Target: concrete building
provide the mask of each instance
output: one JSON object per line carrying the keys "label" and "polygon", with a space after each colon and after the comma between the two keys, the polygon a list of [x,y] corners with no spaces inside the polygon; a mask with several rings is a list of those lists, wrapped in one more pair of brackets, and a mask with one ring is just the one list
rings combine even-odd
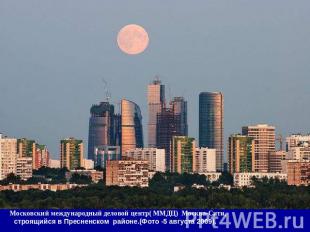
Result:
{"label": "concrete building", "polygon": [[77,188],[78,187],[84,187],[87,185],[79,184],[32,184],[28,185],[12,184],[8,184],[10,185],[5,185],[1,186],[0,184],[0,191],[5,191],[10,190],[15,192],[22,191],[35,190],[33,189],[44,191],[49,190],[54,192]]}
{"label": "concrete building", "polygon": [[195,164],[193,168],[193,172],[201,174],[211,173],[215,173],[216,171],[216,149],[204,148],[206,147],[202,148],[195,148],[194,160],[196,161],[192,162]]}
{"label": "concrete building", "polygon": [[157,141],[156,143],[157,133],[157,114],[161,112],[165,104],[165,87],[158,78],[157,79],[152,82],[152,83],[148,85],[147,95],[148,103],[148,147],[153,148],[151,147],[156,147]]}
{"label": "concrete building", "polygon": [[16,169],[17,149],[17,139],[13,138],[9,138],[1,134],[0,135],[0,180],[4,179],[6,178],[8,174],[12,173],[16,174]]}
{"label": "concrete building", "polygon": [[286,138],[286,150],[287,152],[291,150],[291,149],[295,147],[299,147],[302,144],[306,143],[310,144],[310,135],[308,134],[309,135],[296,134],[292,134]]}
{"label": "concrete building", "polygon": [[107,186],[111,186],[115,185],[123,187],[125,186],[129,186],[134,187],[134,186],[141,187],[148,187],[148,161],[134,160],[117,160],[113,161],[107,161],[106,165],[106,184]]}
{"label": "concrete building", "polygon": [[287,162],[287,171],[288,185],[294,185],[298,186],[302,185],[307,186],[310,184],[310,160],[302,160],[304,161],[298,160],[290,160],[288,161]]}
{"label": "concrete building", "polygon": [[95,147],[95,158],[94,156],[95,162],[95,167],[99,166],[103,168],[107,167],[106,166],[106,161],[111,160],[120,160],[121,158],[120,147],[118,146],[107,146],[103,145],[105,146],[99,146]]}
{"label": "concrete building", "polygon": [[35,154],[33,160],[33,169],[38,169],[42,167],[49,167],[49,152],[46,146],[44,145],[36,144],[36,149]]}
{"label": "concrete building", "polygon": [[49,162],[49,166],[47,167],[54,168],[60,168],[60,160],[58,160],[50,159]]}
{"label": "concrete building", "polygon": [[124,154],[127,150],[136,148],[140,148],[143,147],[143,138],[142,117],[141,110],[137,104],[131,101],[122,98],[121,103],[121,139],[121,154]]}
{"label": "concrete building", "polygon": [[282,171],[282,160],[285,160],[286,158],[287,153],[285,151],[281,151],[281,150],[279,151],[271,152],[269,156],[269,165],[268,163],[269,168],[269,172],[274,173],[281,173]]}
{"label": "concrete building", "polygon": [[85,168],[86,170],[90,170],[94,169],[94,161],[90,159],[86,159],[84,158],[82,159],[82,163],[81,167]]}
{"label": "concrete building", "polygon": [[268,172],[269,168],[269,158],[270,154],[275,152],[275,127],[267,125],[268,124],[257,124],[259,125],[247,126],[243,127],[242,130],[242,134],[250,137],[254,139],[255,139],[255,156],[254,171],[257,172]]}
{"label": "concrete building", "polygon": [[224,102],[223,98],[223,94],[219,92],[203,92],[199,94],[199,147],[207,147],[216,149],[217,155],[216,160],[217,164],[216,167],[219,172],[223,170],[224,143],[224,129],[223,125],[224,113],[224,108],[223,106]]}
{"label": "concrete building", "polygon": [[33,162],[32,161],[32,157],[18,157],[16,163],[16,175],[20,177],[22,180],[26,180],[32,177],[32,166]]}
{"label": "concrete building", "polygon": [[284,181],[288,180],[287,179],[287,174],[279,173],[275,173],[257,172],[246,172],[242,173],[234,173],[233,177],[234,181],[234,186],[240,187],[247,186],[251,186],[252,184],[252,178],[254,177],[258,179],[261,179],[265,177],[269,179],[271,178],[278,179]]}
{"label": "concrete building", "polygon": [[66,179],[69,180],[70,180],[73,174],[76,174],[83,175],[91,177],[92,181],[92,182],[97,183],[101,180],[103,180],[103,173],[104,172],[91,169],[87,170],[83,170],[79,169],[80,170],[70,170],[70,171],[66,173]]}
{"label": "concrete building", "polygon": [[309,145],[310,143],[305,142],[300,144],[299,145],[294,147],[290,147],[290,149],[287,153],[287,159],[304,160],[310,160],[310,147]]}
{"label": "concrete building", "polygon": [[171,158],[172,164],[171,168],[172,172],[176,172],[181,174],[186,172],[187,173],[192,173],[194,169],[195,165],[196,166],[194,157],[196,152],[196,147],[195,140],[196,139],[185,136],[175,136],[172,138],[171,149]]}
{"label": "concrete building", "polygon": [[77,168],[82,167],[83,153],[83,142],[82,140],[78,140],[74,138],[69,138],[61,140],[60,159],[61,168],[65,167],[69,170],[73,170]]}
{"label": "concrete building", "polygon": [[160,172],[164,172],[166,171],[165,158],[165,151],[164,149],[150,148],[138,148],[134,149],[131,149],[125,152],[125,156],[129,158],[131,158],[135,160],[147,160],[149,165],[148,167],[149,171]]}
{"label": "concrete building", "polygon": [[253,172],[254,170],[255,158],[255,139],[252,138],[248,136],[236,134],[229,136],[228,145],[228,170],[231,174],[241,172]]}

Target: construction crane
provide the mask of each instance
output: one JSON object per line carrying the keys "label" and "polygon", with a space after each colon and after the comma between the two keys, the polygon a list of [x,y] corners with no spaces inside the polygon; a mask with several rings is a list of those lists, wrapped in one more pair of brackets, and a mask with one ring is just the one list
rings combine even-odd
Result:
{"label": "construction crane", "polygon": [[106,100],[108,103],[111,97],[111,94],[108,87],[108,82],[103,78],[102,77],[102,81],[104,84],[104,88]]}

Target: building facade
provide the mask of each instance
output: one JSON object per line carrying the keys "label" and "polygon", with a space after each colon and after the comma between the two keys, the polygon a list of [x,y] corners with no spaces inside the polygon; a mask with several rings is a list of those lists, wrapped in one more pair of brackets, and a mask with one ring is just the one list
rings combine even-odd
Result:
{"label": "building facade", "polygon": [[275,152],[275,127],[267,125],[268,124],[257,124],[259,125],[247,126],[243,127],[242,130],[242,134],[250,137],[254,139],[255,139],[255,161],[254,168],[255,172],[268,172],[269,168],[269,155]]}
{"label": "building facade", "polygon": [[228,171],[232,174],[238,172],[253,172],[254,170],[255,158],[255,141],[252,137],[236,134],[235,135],[231,135],[228,140]]}
{"label": "building facade", "polygon": [[279,151],[271,152],[269,156],[269,163],[268,165],[270,174],[271,173],[281,173],[282,171],[282,160],[285,160],[286,158],[286,154],[288,154],[284,151],[280,150]]}
{"label": "building facade", "polygon": [[310,135],[294,134],[292,134],[286,138],[286,151],[289,152],[292,148],[297,147],[303,146],[304,143],[310,144]]}
{"label": "building facade", "polygon": [[156,137],[157,129],[157,114],[161,112],[165,104],[165,87],[166,86],[162,85],[161,81],[157,79],[152,82],[152,83],[148,85],[147,97],[148,101],[148,147],[156,147],[157,142],[156,141],[157,135]]}
{"label": "building facade", "polygon": [[310,160],[302,160],[304,161],[298,160],[290,160],[288,161],[287,162],[287,171],[288,185],[292,185],[301,186],[299,185],[308,186],[310,183]]}
{"label": "building facade", "polygon": [[201,174],[211,173],[215,173],[216,171],[216,151],[215,149],[205,148],[197,148],[196,147],[194,156],[195,162],[192,162],[195,164],[193,168],[193,172]]}
{"label": "building facade", "polygon": [[1,134],[0,135],[0,180],[4,179],[6,178],[8,174],[12,173],[16,174],[16,169],[17,149],[17,139],[13,138],[9,138]]}
{"label": "building facade", "polygon": [[88,145],[88,158],[94,160],[94,150],[96,146],[100,146],[104,145],[109,146],[113,146],[120,145],[120,127],[119,116],[115,114],[114,110],[114,106],[108,102],[102,102],[97,105],[93,105],[90,110],[89,128]]}
{"label": "building facade", "polygon": [[106,168],[106,161],[115,160],[120,160],[121,158],[120,147],[118,146],[97,146],[99,147],[95,147],[95,167],[100,166],[98,167],[105,168]]}
{"label": "building facade", "polygon": [[148,187],[148,161],[136,160],[118,160],[114,161],[107,161],[106,166],[106,184],[107,186],[111,186],[115,185],[123,187],[125,186],[129,186],[134,187],[134,186],[141,187]]}
{"label": "building facade", "polygon": [[171,162],[172,160],[171,168],[172,172],[176,172],[181,174],[184,173],[192,173],[194,169],[195,165],[196,166],[194,157],[196,152],[196,147],[195,140],[196,139],[185,136],[175,136],[172,138],[171,149]]}
{"label": "building facade", "polygon": [[82,140],[78,140],[74,138],[69,138],[61,140],[60,147],[61,147],[60,152],[60,164],[61,168],[65,168],[65,167],[69,170],[73,170],[77,168],[82,167],[83,153],[83,142]]}
{"label": "building facade", "polygon": [[234,173],[233,177],[234,181],[234,186],[239,187],[247,186],[251,186],[253,184],[252,182],[252,178],[260,179],[265,178],[271,179],[269,178],[277,179],[281,181],[286,181],[287,179],[287,174],[279,173],[271,173],[263,172],[265,173],[259,172],[245,172],[243,173]]}
{"label": "building facade", "polygon": [[223,170],[224,141],[223,126],[224,111],[223,102],[224,102],[223,98],[223,94],[219,92],[203,92],[199,94],[199,147],[207,147],[215,149],[217,154],[216,160],[217,164],[216,166],[219,171]]}
{"label": "building facade", "polygon": [[141,110],[137,104],[131,101],[122,98],[121,105],[121,154],[124,154],[127,150],[137,148],[139,148],[143,147],[143,138],[142,117]]}
{"label": "building facade", "polygon": [[132,159],[137,160],[147,160],[149,165],[148,167],[149,171],[160,172],[164,172],[166,171],[165,158],[165,151],[164,149],[150,148],[135,148],[137,149],[132,149],[125,152],[125,156]]}
{"label": "building facade", "polygon": [[178,129],[180,133],[180,135],[184,136],[188,136],[188,132],[187,113],[187,101],[185,101],[183,97],[174,97],[172,101],[170,102],[170,106],[174,113],[174,115],[178,115],[179,117],[179,121],[178,125],[180,128]]}
{"label": "building facade", "polygon": [[22,181],[23,180],[26,180],[32,177],[32,166],[33,162],[32,161],[32,157],[18,157],[16,163],[16,175],[20,177]]}
{"label": "building facade", "polygon": [[49,167],[49,152],[46,146],[45,145],[41,145],[37,144],[35,154],[33,160],[33,169],[38,169],[42,167]]}

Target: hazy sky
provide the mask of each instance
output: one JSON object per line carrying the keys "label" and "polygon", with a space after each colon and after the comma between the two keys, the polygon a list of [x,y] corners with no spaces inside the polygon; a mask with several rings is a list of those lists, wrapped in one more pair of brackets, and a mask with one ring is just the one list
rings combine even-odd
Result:
{"label": "hazy sky", "polygon": [[[304,0],[169,0],[90,0],[0,0],[0,131],[10,136],[34,138],[40,143],[47,144],[54,157],[59,157],[59,139],[66,137],[73,136],[87,140],[89,111],[91,105],[105,99],[104,86],[100,79],[104,78],[108,81],[112,95],[112,102],[117,103],[122,98],[127,98],[136,102],[142,109],[144,126],[147,122],[147,110],[146,93],[147,85],[155,75],[159,75],[167,88],[167,96],[183,95],[188,101],[189,111],[189,134],[198,138],[198,95],[200,91],[220,91],[224,92],[225,144],[229,134],[240,131],[242,125],[261,123],[268,123],[276,126],[277,132],[285,135],[295,132],[310,133],[310,104],[310,0]],[[129,23],[140,24],[149,32],[150,45],[144,53],[137,56],[130,56],[121,52],[116,45],[116,36],[120,28]]]}

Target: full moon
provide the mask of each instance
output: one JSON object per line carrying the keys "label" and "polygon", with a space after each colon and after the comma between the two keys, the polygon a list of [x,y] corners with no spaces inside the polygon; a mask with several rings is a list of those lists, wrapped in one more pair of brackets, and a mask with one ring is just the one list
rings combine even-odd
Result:
{"label": "full moon", "polygon": [[143,52],[147,47],[149,43],[149,39],[148,34],[143,27],[140,26],[135,24],[131,24],[124,26],[119,32],[117,38],[117,43],[120,49],[125,53],[131,55],[135,55]]}

